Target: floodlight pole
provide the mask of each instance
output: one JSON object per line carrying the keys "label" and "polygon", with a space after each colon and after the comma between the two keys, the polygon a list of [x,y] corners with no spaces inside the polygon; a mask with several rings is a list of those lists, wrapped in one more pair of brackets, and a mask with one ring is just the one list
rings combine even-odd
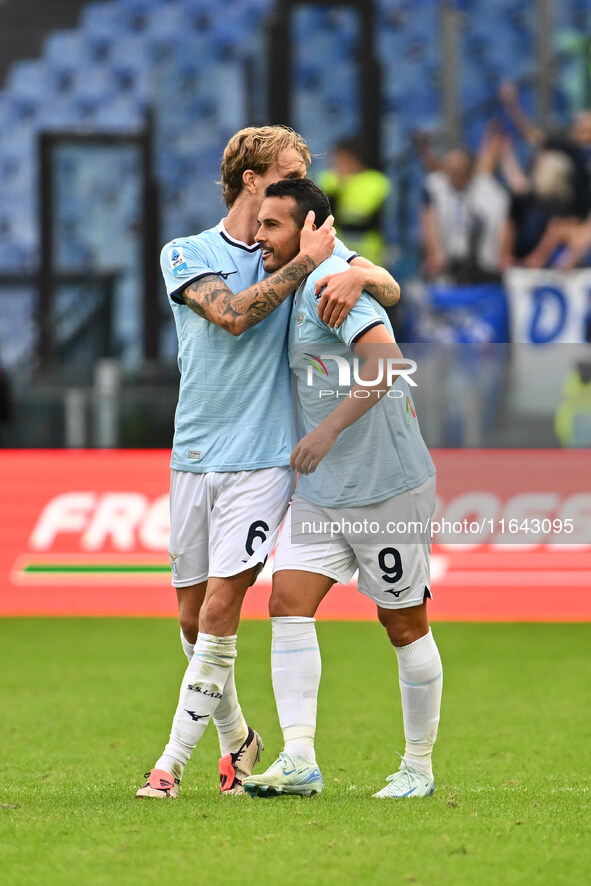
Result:
{"label": "floodlight pole", "polygon": [[454,2],[446,2],[441,6],[440,25],[441,71],[441,99],[444,143],[446,150],[461,146],[462,132],[459,87],[459,73],[461,49],[462,14]]}
{"label": "floodlight pole", "polygon": [[375,28],[374,3],[369,0],[277,0],[274,14],[270,22],[268,42],[269,75],[268,107],[270,120],[275,124],[293,125],[292,106],[293,49],[291,33],[292,15],[298,6],[313,5],[328,6],[342,6],[357,10],[360,24],[359,56],[360,88],[360,132],[368,164],[380,169],[381,157],[381,133],[380,118],[381,96],[381,71],[379,63],[375,56]]}
{"label": "floodlight pole", "polygon": [[552,41],[554,22],[554,0],[537,0],[536,17],[536,63],[537,71],[536,75],[539,125],[544,132],[549,132],[552,122],[553,88],[555,80],[555,67]]}

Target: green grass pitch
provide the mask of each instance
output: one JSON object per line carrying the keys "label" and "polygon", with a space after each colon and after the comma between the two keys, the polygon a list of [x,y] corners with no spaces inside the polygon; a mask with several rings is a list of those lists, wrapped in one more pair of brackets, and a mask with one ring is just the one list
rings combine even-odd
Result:
{"label": "green grass pitch", "polygon": [[[247,797],[219,797],[217,782],[218,741],[211,724],[187,768],[179,801],[136,801],[133,796],[166,741],[185,662],[173,620],[59,619],[17,619],[0,622],[0,882],[6,886],[112,886],[226,884],[329,886],[346,883],[481,886],[581,884],[591,882],[591,624],[436,624],[433,629],[444,660],[444,699],[439,738],[435,753],[436,794],[424,800],[378,801],[370,797],[397,766],[396,752],[404,749],[395,657],[379,625],[371,623],[320,623],[318,630],[324,659],[316,753],[327,784],[321,797],[254,800]],[[281,746],[269,671],[270,627],[264,622],[244,622],[240,628],[237,682],[244,713],[265,739],[264,766],[272,762]]]}

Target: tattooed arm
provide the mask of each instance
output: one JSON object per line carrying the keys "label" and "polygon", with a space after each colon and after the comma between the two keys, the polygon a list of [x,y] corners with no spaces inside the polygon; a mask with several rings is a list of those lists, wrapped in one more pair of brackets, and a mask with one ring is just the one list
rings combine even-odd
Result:
{"label": "tattooed arm", "polygon": [[258,323],[267,316],[296,289],[304,278],[308,274],[317,266],[313,259],[308,255],[298,256],[281,269],[261,282],[237,294],[233,293],[227,285],[215,275],[203,277],[188,286],[183,293],[184,303],[198,315],[223,328],[232,334],[237,336]]}
{"label": "tattooed arm", "polygon": [[357,256],[350,263],[351,266],[362,269],[365,275],[365,281],[363,287],[366,290],[384,307],[392,306],[397,303],[400,297],[400,286],[386,269],[376,265],[361,256]]}
{"label": "tattooed arm", "polygon": [[328,275],[316,281],[316,295],[324,289],[318,304],[319,317],[330,326],[339,327],[349,311],[355,304],[359,298],[362,290],[366,290],[384,307],[395,305],[400,296],[400,286],[385,269],[374,264],[360,255],[351,260],[349,270],[339,274]]}
{"label": "tattooed arm", "polygon": [[298,287],[304,278],[332,253],[335,238],[332,215],[318,230],[313,230],[313,213],[310,213],[302,231],[300,250],[291,261],[262,281],[236,294],[221,280],[215,275],[203,277],[186,287],[182,294],[185,304],[198,315],[219,326],[234,335],[238,336],[265,318]]}

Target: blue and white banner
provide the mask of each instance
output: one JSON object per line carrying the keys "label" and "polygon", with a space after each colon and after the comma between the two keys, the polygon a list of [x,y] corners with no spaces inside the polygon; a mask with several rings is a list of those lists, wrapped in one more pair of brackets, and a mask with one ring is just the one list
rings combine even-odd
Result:
{"label": "blue and white banner", "polygon": [[565,273],[549,270],[533,270],[517,268],[506,272],[504,279],[510,314],[511,341],[515,342],[535,344],[564,343],[580,343],[585,341],[585,329],[591,309],[591,268]]}

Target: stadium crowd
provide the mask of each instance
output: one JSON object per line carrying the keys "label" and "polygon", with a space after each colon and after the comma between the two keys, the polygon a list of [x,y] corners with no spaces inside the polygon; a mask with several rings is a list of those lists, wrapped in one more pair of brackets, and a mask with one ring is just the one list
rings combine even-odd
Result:
{"label": "stadium crowd", "polygon": [[[423,271],[426,279],[461,284],[475,284],[500,280],[502,272],[512,267],[572,269],[591,265],[591,113],[583,110],[574,117],[567,132],[545,134],[523,112],[515,86],[506,82],[499,92],[505,124],[496,118],[487,125],[477,155],[473,156],[465,148],[454,148],[441,156],[434,152],[429,133],[418,133],[414,140],[425,171],[421,214],[421,231],[424,256]],[[519,159],[523,154],[528,159],[524,165]]]}

